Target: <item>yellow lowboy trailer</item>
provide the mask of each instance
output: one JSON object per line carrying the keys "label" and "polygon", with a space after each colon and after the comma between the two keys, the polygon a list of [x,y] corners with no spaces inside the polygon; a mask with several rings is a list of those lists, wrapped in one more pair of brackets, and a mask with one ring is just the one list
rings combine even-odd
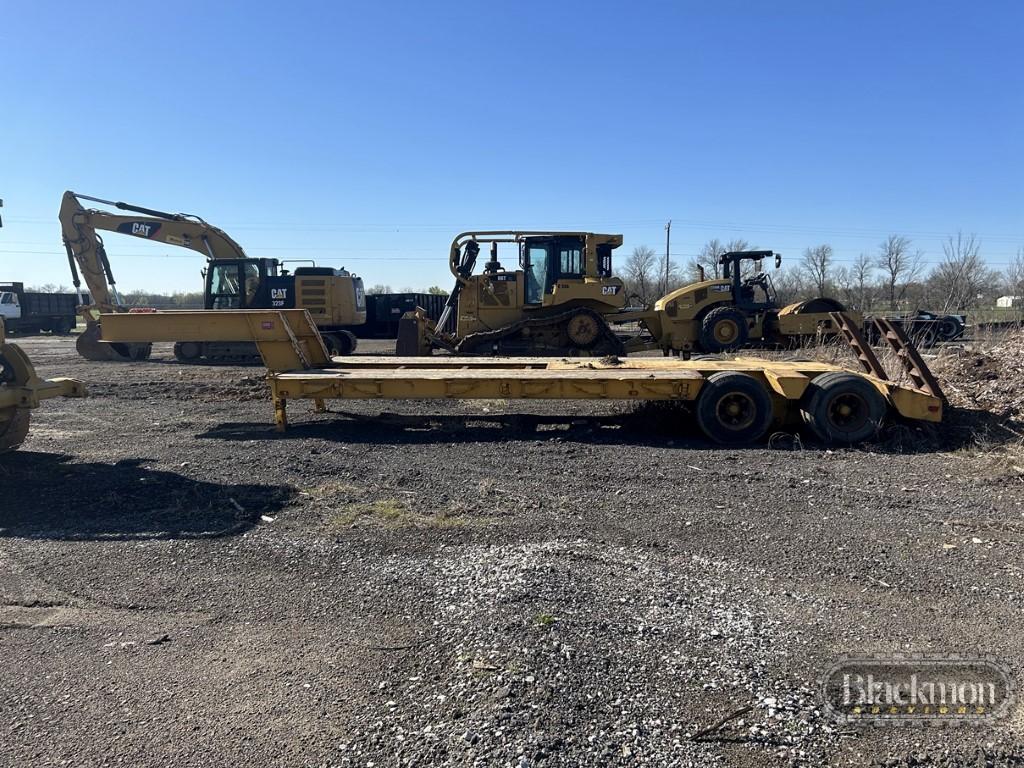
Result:
{"label": "yellow lowboy trailer", "polygon": [[331,357],[311,317],[303,310],[275,311],[185,311],[103,315],[100,322],[104,341],[120,343],[139,341],[255,341],[267,367],[276,423],[282,431],[287,425],[286,407],[289,400],[310,399],[320,411],[328,399],[583,399],[691,401],[698,425],[712,440],[731,444],[758,441],[772,425],[794,426],[804,422],[824,441],[851,443],[869,438],[892,416],[938,423],[942,417],[944,399],[940,389],[914,348],[897,329],[879,329],[896,350],[911,383],[904,385],[891,381],[854,324],[838,313],[834,317],[866,371],[858,374],[826,363],[780,362],[751,358],[685,361],[673,358],[601,358]]}

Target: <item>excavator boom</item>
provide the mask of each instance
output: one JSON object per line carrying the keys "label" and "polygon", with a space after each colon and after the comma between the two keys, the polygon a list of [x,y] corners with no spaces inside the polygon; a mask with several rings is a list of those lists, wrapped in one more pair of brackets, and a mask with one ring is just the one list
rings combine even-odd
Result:
{"label": "excavator boom", "polygon": [[[114,232],[186,248],[199,252],[209,259],[247,259],[241,246],[223,231],[192,215],[170,213],[65,191],[59,213],[63,239],[75,288],[80,291],[83,278],[92,299],[79,310],[87,326],[76,344],[81,355],[91,360],[142,359],[148,357],[150,346],[143,344],[109,346],[99,343],[98,319],[100,314],[127,311],[116,289],[116,281],[99,230]],[[140,215],[125,215],[83,207],[83,199]]]}

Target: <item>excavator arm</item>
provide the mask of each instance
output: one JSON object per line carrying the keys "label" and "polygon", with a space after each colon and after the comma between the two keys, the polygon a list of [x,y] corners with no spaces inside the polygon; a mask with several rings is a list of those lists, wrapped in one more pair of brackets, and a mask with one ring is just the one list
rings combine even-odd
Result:
{"label": "excavator arm", "polygon": [[[109,345],[100,342],[98,322],[101,313],[128,311],[116,289],[116,281],[99,230],[118,233],[187,248],[198,252],[210,259],[247,259],[241,246],[223,231],[194,215],[168,213],[125,203],[97,198],[66,191],[63,196],[59,214],[63,239],[75,288],[80,291],[83,278],[92,299],[79,310],[87,327],[78,340],[78,350],[83,357],[93,360],[128,359],[146,359],[151,348],[147,344]],[[139,215],[124,215],[97,209],[87,209],[82,204],[83,199]]]}

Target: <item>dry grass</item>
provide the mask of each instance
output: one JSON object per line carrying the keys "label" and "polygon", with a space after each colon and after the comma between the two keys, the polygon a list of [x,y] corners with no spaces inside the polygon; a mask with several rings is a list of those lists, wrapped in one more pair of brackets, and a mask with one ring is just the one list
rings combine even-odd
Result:
{"label": "dry grass", "polygon": [[412,509],[407,502],[392,497],[370,502],[359,502],[347,504],[333,513],[330,518],[330,528],[337,530],[365,525],[370,525],[392,529],[407,528],[455,528],[486,521],[481,519],[472,519],[458,512],[439,510],[424,514]]}

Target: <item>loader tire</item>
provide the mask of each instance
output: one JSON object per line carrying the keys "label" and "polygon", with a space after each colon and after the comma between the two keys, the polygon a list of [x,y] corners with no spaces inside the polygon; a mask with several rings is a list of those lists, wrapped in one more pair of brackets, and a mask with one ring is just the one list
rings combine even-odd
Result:
{"label": "loader tire", "polygon": [[30,422],[30,408],[9,407],[0,411],[0,454],[17,449],[23,443],[27,436]]}
{"label": "loader tire", "polygon": [[707,352],[716,353],[734,350],[745,345],[748,339],[748,328],[746,318],[740,310],[732,307],[719,307],[708,312],[701,322],[700,339],[702,349]]}
{"label": "loader tire", "polygon": [[710,376],[701,388],[696,405],[696,420],[702,431],[712,440],[721,444],[731,445],[754,442],[764,435],[773,418],[772,400],[763,384],[750,375],[735,371],[721,371]]}
{"label": "loader tire", "polygon": [[856,374],[836,371],[823,374],[812,381],[804,394],[801,404],[802,417],[814,434],[825,443],[855,444],[864,441],[877,433],[884,421],[888,410],[886,401],[870,381]]}

